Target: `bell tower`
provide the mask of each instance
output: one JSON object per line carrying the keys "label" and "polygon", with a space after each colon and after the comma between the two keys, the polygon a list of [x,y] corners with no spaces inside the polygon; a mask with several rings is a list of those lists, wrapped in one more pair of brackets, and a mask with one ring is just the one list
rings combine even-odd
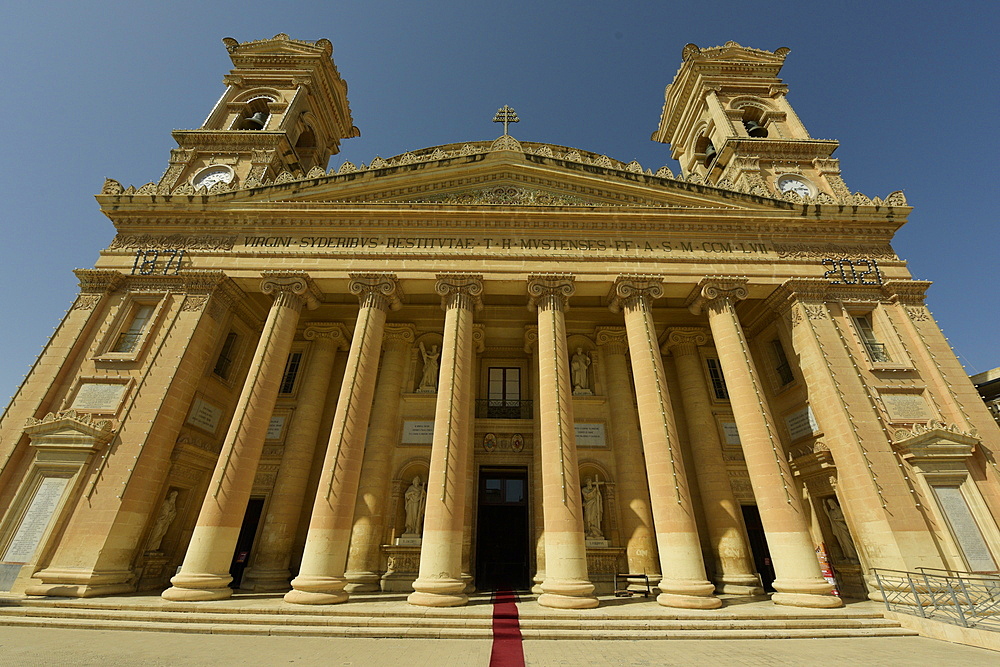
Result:
{"label": "bell tower", "polygon": [[223,39],[235,67],[224,79],[226,89],[200,129],[173,131],[178,148],[171,150],[170,163],[156,189],[162,194],[173,192],[180,188],[192,192],[222,184],[228,189],[238,183],[244,186],[275,178],[285,171],[300,177],[317,168],[325,170],[331,155],[339,152],[340,139],[361,136],[354,126],[347,97],[347,86],[332,60],[333,45],[326,39],[310,42],[290,39],[285,33],[269,39],[241,43],[231,38]]}
{"label": "bell tower", "polygon": [[831,157],[838,145],[837,141],[812,138],[786,99],[787,87],[777,75],[790,49],[780,48],[773,52],[749,48],[730,41],[723,46],[702,49],[691,43],[683,48],[681,67],[665,92],[665,100],[658,129],[652,136],[652,140],[670,144],[672,157],[679,161],[683,176],[721,187],[736,188],[764,196],[804,200],[839,200],[852,196],[840,176],[839,161]]}

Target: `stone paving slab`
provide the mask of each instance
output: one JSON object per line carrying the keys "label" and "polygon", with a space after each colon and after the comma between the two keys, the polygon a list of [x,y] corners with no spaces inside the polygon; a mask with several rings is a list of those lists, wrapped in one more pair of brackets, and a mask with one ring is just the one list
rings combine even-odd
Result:
{"label": "stone paving slab", "polygon": [[[349,667],[437,667],[441,665],[487,667],[493,642],[489,639],[389,639],[206,635],[146,632],[0,627],[0,663],[5,667],[35,666],[40,664],[88,667],[182,667],[211,664],[215,667],[280,665]],[[999,662],[996,652],[916,637],[884,638],[747,640],[676,640],[612,641],[594,640],[524,641],[525,663],[531,667],[582,667],[588,665],[631,666],[720,665],[872,666],[947,665],[951,667],[982,667]]]}

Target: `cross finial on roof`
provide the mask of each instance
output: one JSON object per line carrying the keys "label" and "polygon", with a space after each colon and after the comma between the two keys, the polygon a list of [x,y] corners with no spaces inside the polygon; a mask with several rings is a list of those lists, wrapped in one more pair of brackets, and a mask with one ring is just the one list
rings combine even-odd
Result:
{"label": "cross finial on roof", "polygon": [[492,122],[502,122],[504,125],[504,135],[508,135],[508,123],[515,123],[519,122],[516,112],[510,106],[505,105],[499,109]]}

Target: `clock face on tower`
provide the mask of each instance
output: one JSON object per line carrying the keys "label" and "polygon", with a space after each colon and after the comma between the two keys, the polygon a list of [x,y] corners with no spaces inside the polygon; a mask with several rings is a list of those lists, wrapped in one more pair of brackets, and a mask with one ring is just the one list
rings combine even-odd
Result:
{"label": "clock face on tower", "polygon": [[792,175],[783,175],[778,178],[776,183],[779,193],[794,192],[799,195],[804,199],[808,199],[813,197],[815,193],[815,189],[810,182],[801,177]]}
{"label": "clock face on tower", "polygon": [[204,187],[209,188],[218,183],[228,183],[232,181],[234,177],[234,173],[229,167],[221,165],[207,167],[196,173],[191,182],[196,189]]}

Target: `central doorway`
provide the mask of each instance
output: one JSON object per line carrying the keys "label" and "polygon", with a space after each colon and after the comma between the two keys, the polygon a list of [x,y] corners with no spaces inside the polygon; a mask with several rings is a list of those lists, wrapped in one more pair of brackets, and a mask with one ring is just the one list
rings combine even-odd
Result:
{"label": "central doorway", "polygon": [[495,590],[505,588],[513,590],[526,590],[529,586],[529,524],[527,474],[527,468],[482,468],[479,475],[476,553],[476,581],[478,590]]}

